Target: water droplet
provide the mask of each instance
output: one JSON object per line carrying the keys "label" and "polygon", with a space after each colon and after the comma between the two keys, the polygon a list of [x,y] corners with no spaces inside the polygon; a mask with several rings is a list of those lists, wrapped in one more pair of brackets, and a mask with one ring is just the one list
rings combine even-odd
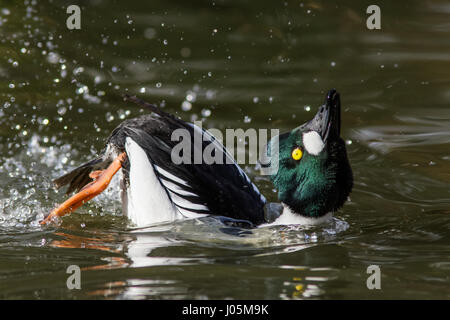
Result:
{"label": "water droplet", "polygon": [[190,102],[195,102],[197,97],[197,94],[196,93],[192,91],[188,91],[186,96],[186,100]]}
{"label": "water droplet", "polygon": [[207,109],[202,109],[201,113],[203,117],[209,117],[211,114],[211,110]]}
{"label": "water droplet", "polygon": [[25,196],[26,200],[27,199],[32,196],[36,192],[34,188],[29,188],[31,189],[27,189]]}
{"label": "water droplet", "polygon": [[12,188],[11,190],[10,188],[10,199],[15,201],[18,200],[19,194],[19,193],[16,189]]}
{"label": "water droplet", "polygon": [[109,122],[113,121],[114,120],[114,116],[110,113],[112,112],[107,112],[106,115],[106,121]]}
{"label": "water droplet", "polygon": [[57,113],[62,116],[63,115],[67,112],[67,108],[63,106],[63,107],[58,108]]}
{"label": "water droplet", "polygon": [[182,106],[181,104],[181,109],[184,111],[188,111],[192,109],[192,104],[188,101],[183,101]]}
{"label": "water droplet", "polygon": [[117,113],[118,114],[120,119],[122,120],[125,119],[126,115],[126,113],[123,109],[119,109]]}
{"label": "water droplet", "polygon": [[80,73],[84,72],[84,68],[82,67],[78,67],[74,69],[73,74],[76,75],[80,74]]}

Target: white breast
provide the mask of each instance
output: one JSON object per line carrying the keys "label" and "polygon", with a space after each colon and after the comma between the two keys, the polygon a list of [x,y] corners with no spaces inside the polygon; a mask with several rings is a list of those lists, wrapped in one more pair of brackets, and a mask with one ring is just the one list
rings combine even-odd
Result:
{"label": "white breast", "polygon": [[282,225],[289,225],[293,224],[300,225],[318,225],[328,221],[332,218],[332,212],[328,213],[321,217],[317,218],[309,217],[305,217],[298,214],[294,213],[284,204],[283,205],[284,208],[282,213],[276,220],[271,223],[261,225],[261,227],[267,226]]}

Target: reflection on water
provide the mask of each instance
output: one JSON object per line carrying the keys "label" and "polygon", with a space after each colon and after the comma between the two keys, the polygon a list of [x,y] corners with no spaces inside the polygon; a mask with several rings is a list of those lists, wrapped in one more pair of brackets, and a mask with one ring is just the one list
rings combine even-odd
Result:
{"label": "reflection on water", "polygon": [[[292,252],[313,246],[319,242],[325,242],[337,239],[338,235],[348,229],[349,225],[345,221],[335,218],[321,227],[307,227],[296,225],[256,228],[258,229],[243,229],[236,227],[231,227],[224,224],[218,219],[213,217],[202,218],[179,221],[172,223],[136,229],[121,233],[119,237],[103,232],[95,233],[90,237],[80,236],[70,233],[54,232],[53,235],[58,236],[58,240],[54,240],[45,245],[57,248],[84,248],[126,255],[126,259],[112,259],[111,264],[89,267],[85,269],[107,269],[115,267],[146,267],[164,265],[173,265],[197,263],[212,263],[211,259],[201,257],[197,259],[176,257],[161,257],[151,253],[160,249],[167,250],[170,246],[179,247],[190,243],[204,248],[221,248],[233,250],[253,251],[255,256],[271,255],[279,253]],[[114,242],[120,242],[120,245],[110,245]]]}
{"label": "reflection on water", "polygon": [[[55,299],[106,298],[142,299],[227,298],[258,299],[359,298],[449,298],[450,194],[450,116],[449,5],[446,1],[379,2],[382,12],[382,30],[371,32],[365,26],[365,6],[352,1],[326,2],[313,1],[259,2],[257,6],[239,1],[190,3],[96,1],[82,7],[82,30],[75,32],[65,28],[65,4],[25,1],[0,3],[0,158],[0,298]],[[227,226],[216,219],[203,218],[135,230],[122,215],[117,191],[118,183],[115,179],[105,193],[56,225],[43,227],[37,223],[65,196],[52,188],[51,180],[99,153],[109,132],[120,122],[145,112],[121,101],[123,92],[134,93],[189,121],[202,120],[204,128],[259,128],[288,130],[311,118],[327,89],[334,87],[340,91],[343,105],[343,132],[356,182],[349,200],[330,224],[310,229],[292,225],[250,229]],[[366,269],[369,264],[379,264],[383,273],[382,292],[369,291],[365,286]],[[270,181],[250,166],[242,166],[270,202],[277,200]],[[66,268],[74,263],[82,268],[82,291],[66,290]]]}
{"label": "reflection on water", "polygon": [[[57,239],[45,244],[45,246],[62,249],[83,249],[93,253],[97,250],[111,254],[101,258],[98,264],[82,267],[82,273],[102,270],[161,267],[168,268],[172,266],[178,268],[221,264],[224,259],[240,258],[271,259],[276,255],[290,254],[338,239],[338,235],[348,229],[348,224],[341,220],[335,218],[324,228],[306,228],[298,226],[268,227],[250,230],[226,226],[217,219],[209,217],[182,221],[176,223],[129,230],[118,235],[99,231],[91,231],[91,236],[80,236],[73,233],[78,230],[66,230],[66,232],[53,232]],[[176,289],[178,281],[172,280],[138,279],[127,279],[123,281],[110,282],[86,293],[90,297],[103,297],[118,296],[122,298],[134,299],[175,294],[171,298],[180,297],[180,288]],[[315,268],[297,265],[281,265],[279,270],[291,270],[295,273],[302,272],[311,272],[315,276],[293,277],[294,282],[284,282],[284,286],[290,287],[295,286],[292,298],[317,296],[321,292],[316,285],[307,283],[324,282],[337,278],[328,274],[337,272],[333,268]],[[224,251],[224,255],[211,254],[219,249]],[[303,288],[302,280],[307,281]],[[191,250],[182,249],[191,247]]]}

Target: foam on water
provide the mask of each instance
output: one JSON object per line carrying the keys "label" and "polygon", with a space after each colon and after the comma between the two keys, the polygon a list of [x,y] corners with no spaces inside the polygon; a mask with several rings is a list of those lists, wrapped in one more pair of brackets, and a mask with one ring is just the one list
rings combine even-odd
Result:
{"label": "foam on water", "polygon": [[[35,134],[27,141],[22,142],[23,148],[13,156],[2,158],[0,169],[1,188],[0,193],[0,228],[7,230],[14,228],[40,229],[39,221],[57,205],[67,199],[63,188],[60,192],[53,188],[52,180],[57,177],[74,168],[82,162],[77,163],[71,158],[78,158],[78,152],[68,144],[59,144],[54,140],[51,146],[46,141],[50,140]],[[119,183],[118,178],[115,177],[106,191],[91,202],[99,208],[107,207],[109,212],[116,213],[121,206],[118,198]],[[104,210],[99,210],[102,216]]]}
{"label": "foam on water", "polygon": [[334,217],[324,224],[315,226],[289,225],[280,225],[249,229],[237,226],[231,226],[223,223],[218,217],[210,216],[207,217],[178,221],[172,224],[153,226],[146,228],[135,229],[134,233],[144,233],[151,234],[156,232],[160,232],[160,229],[165,227],[164,232],[169,238],[185,241],[195,242],[197,245],[232,248],[238,250],[251,248],[258,249],[285,246],[312,244],[335,239],[337,235],[345,231],[349,228],[349,224],[344,220]]}

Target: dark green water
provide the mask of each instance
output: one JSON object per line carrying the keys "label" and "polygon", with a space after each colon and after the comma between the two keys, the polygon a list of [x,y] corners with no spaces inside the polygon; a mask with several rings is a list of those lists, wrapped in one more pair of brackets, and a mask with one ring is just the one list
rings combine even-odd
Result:
{"label": "dark green water", "polygon": [[[234,299],[397,299],[401,298],[450,299],[450,4],[446,1],[380,1],[382,30],[372,32],[366,28],[368,2],[343,1],[91,1],[82,8],[81,30],[66,29],[66,8],[72,1],[26,1],[1,1],[0,7],[0,298],[7,299],[182,299],[187,298]],[[110,131],[123,120],[144,112],[121,100],[124,91],[136,94],[189,121],[202,119],[205,128],[277,128],[285,132],[311,118],[328,89],[335,87],[341,94],[343,105],[343,134],[356,180],[353,193],[333,224],[308,230],[297,227],[261,228],[237,237],[224,232],[223,227],[207,219],[181,222],[137,231],[121,215],[121,206],[114,187],[55,226],[41,227],[37,222],[66,196],[52,188],[51,180],[98,153]],[[270,201],[277,200],[269,180],[250,166],[242,166]],[[372,263],[381,267],[381,290],[366,289],[367,268]],[[82,290],[68,290],[66,284],[68,265],[80,265]],[[182,110],[183,101],[191,100],[190,110]]]}

